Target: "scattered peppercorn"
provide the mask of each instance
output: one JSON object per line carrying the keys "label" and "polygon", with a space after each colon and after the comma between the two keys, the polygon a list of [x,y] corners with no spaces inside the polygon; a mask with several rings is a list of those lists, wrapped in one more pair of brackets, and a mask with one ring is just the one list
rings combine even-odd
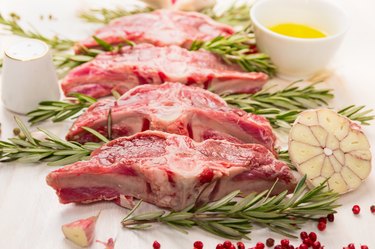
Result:
{"label": "scattered peppercorn", "polygon": [[21,132],[18,136],[20,139],[25,140],[26,138],[26,136],[22,133]]}
{"label": "scattered peppercorn", "polygon": [[369,249],[367,245],[361,245],[361,249]]}
{"label": "scattered peppercorn", "polygon": [[224,241],[223,245],[225,249],[230,249],[230,248],[232,245],[231,241],[227,240],[228,241]]}
{"label": "scattered peppercorn", "polygon": [[330,214],[329,215],[328,213],[327,218],[329,222],[333,222],[334,220],[334,214],[332,213]]}
{"label": "scattered peppercorn", "polygon": [[304,240],[303,238],[303,243],[309,246],[312,246],[313,242],[310,238],[305,238]]}
{"label": "scattered peppercorn", "polygon": [[309,247],[309,246],[303,243],[303,245],[302,243],[299,247],[299,249],[308,249]]}
{"label": "scattered peppercorn", "polygon": [[303,231],[300,233],[300,237],[302,240],[308,237],[308,236],[307,232]]}
{"label": "scattered peppercorn", "polygon": [[374,215],[375,211],[375,205],[372,205],[370,208],[371,213],[373,213]]}
{"label": "scattered peppercorn", "polygon": [[274,245],[274,241],[275,243],[274,239],[270,238],[269,237],[266,241],[266,246],[269,247],[275,246]]}
{"label": "scattered peppercorn", "polygon": [[320,223],[318,223],[317,227],[319,231],[324,231],[326,228],[326,224],[322,222]]}
{"label": "scattered peppercorn", "polygon": [[217,244],[216,249],[225,249],[223,244]]}
{"label": "scattered peppercorn", "polygon": [[313,249],[320,249],[321,247],[321,243],[319,241],[315,241],[312,246]]}
{"label": "scattered peppercorn", "polygon": [[280,243],[282,247],[286,247],[289,246],[290,241],[287,239],[282,239],[280,242]]}
{"label": "scattered peppercorn", "polygon": [[245,249],[245,246],[243,242],[237,242],[237,248],[240,249]]}
{"label": "scattered peppercorn", "polygon": [[320,217],[318,221],[319,223],[322,222],[327,224],[327,218],[326,217],[322,217],[321,218]]}
{"label": "scattered peppercorn", "polygon": [[20,135],[20,131],[21,132],[19,128],[14,128],[13,130],[13,134],[16,136]]}
{"label": "scattered peppercorn", "polygon": [[352,208],[353,215],[354,213],[356,215],[360,213],[360,209],[359,205],[354,205]]}
{"label": "scattered peppercorn", "polygon": [[315,234],[317,233],[311,232],[309,234],[309,239],[313,242],[315,242],[317,239],[317,235]]}
{"label": "scattered peppercorn", "polygon": [[202,249],[203,247],[203,242],[201,241],[195,241],[194,244],[193,243],[195,249]]}
{"label": "scattered peppercorn", "polygon": [[351,242],[348,246],[348,249],[355,249],[355,245],[352,243]]}
{"label": "scattered peppercorn", "polygon": [[262,242],[258,242],[255,247],[255,249],[264,249],[265,247],[265,246]]}
{"label": "scattered peppercorn", "polygon": [[161,247],[160,243],[158,241],[154,241],[153,244],[153,249],[160,249]]}

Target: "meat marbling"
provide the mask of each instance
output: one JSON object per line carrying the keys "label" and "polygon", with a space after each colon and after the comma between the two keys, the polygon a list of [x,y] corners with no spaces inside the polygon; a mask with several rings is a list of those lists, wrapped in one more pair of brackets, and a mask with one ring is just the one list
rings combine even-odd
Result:
{"label": "meat marbling", "polygon": [[267,74],[252,72],[244,72],[238,65],[228,65],[215,55],[206,51],[190,51],[176,46],[164,47],[158,47],[148,44],[141,44],[133,47],[123,47],[120,53],[109,52],[101,54],[91,61],[74,68],[62,81],[62,89],[66,95],[76,92],[81,93],[95,97],[100,97],[111,95],[111,90],[115,90],[122,94],[138,85],[147,84],[160,84],[166,82],[179,82],[188,85],[195,85],[206,89],[208,88],[217,93],[230,92],[255,92],[260,89],[266,82],[268,78]]}
{"label": "meat marbling", "polygon": [[270,188],[278,178],[273,194],[294,188],[296,181],[288,166],[284,163],[275,159],[274,155],[262,145],[252,144],[241,144],[208,139],[202,142],[196,142],[188,137],[156,131],[147,131],[128,137],[122,137],[111,141],[93,152],[91,158],[87,161],[78,162],[53,171],[47,177],[47,183],[55,189],[61,203],[87,203],[104,200],[112,200],[117,202],[121,195],[137,198],[164,208],[179,210],[195,202],[199,194],[205,189],[201,199],[212,201],[222,197],[232,191],[239,189],[243,194],[262,191]]}
{"label": "meat marbling", "polygon": [[[216,22],[207,16],[196,12],[186,12],[174,10],[158,10],[148,13],[144,13],[127,16],[113,20],[110,24],[98,29],[93,35],[111,44],[116,44],[123,43],[125,39],[138,43],[149,43],[158,46],[165,46],[174,45],[189,48],[193,40],[210,40],[217,36],[228,36],[233,34],[234,30],[232,27]],[[82,46],[89,48],[98,47],[98,43],[91,37],[75,45],[78,53]]]}
{"label": "meat marbling", "polygon": [[110,132],[113,138],[132,135],[145,130],[158,130],[176,134],[185,135],[197,141],[202,141],[209,138],[218,139],[224,139],[236,142],[261,144],[273,152],[276,138],[268,121],[263,117],[248,113],[236,108],[229,107],[224,100],[217,95],[206,90],[177,83],[167,83],[160,85],[143,85],[130,90],[117,100],[103,99],[94,104],[75,121],[66,137],[67,140],[83,143],[90,141],[97,141],[96,137],[81,127],[88,127],[93,128],[105,136],[109,135],[107,122],[110,109],[112,123]]}

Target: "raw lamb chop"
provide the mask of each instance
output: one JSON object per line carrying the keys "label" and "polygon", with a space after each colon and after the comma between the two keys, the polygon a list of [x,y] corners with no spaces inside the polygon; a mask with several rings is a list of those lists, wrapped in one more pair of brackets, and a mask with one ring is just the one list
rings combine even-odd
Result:
{"label": "raw lamb chop", "polygon": [[265,118],[234,108],[229,107],[224,100],[217,95],[201,88],[191,87],[177,83],[166,83],[162,85],[142,85],[127,92],[118,100],[104,99],[94,104],[82,115],[76,120],[66,137],[67,140],[82,142],[96,141],[96,137],[81,127],[88,127],[93,128],[105,136],[109,135],[107,123],[110,108],[112,121],[111,130],[112,138],[131,135],[146,130],[158,130],[176,134],[185,135],[197,141],[202,141],[210,138],[217,139],[224,139],[236,142],[261,144],[273,152],[276,139],[269,123]]}
{"label": "raw lamb chop", "polygon": [[[115,44],[124,43],[125,39],[138,43],[149,43],[158,46],[165,46],[174,45],[189,48],[193,40],[209,40],[219,36],[227,36],[231,35],[235,32],[232,27],[216,22],[207,16],[196,12],[187,12],[172,10],[167,10],[158,10],[148,13],[144,13],[127,16],[114,20],[108,25],[97,30],[93,35],[111,44]],[[98,47],[97,42],[91,37],[75,45],[78,53],[82,46],[89,48]]]}
{"label": "raw lamb chop", "polygon": [[109,142],[93,152],[91,158],[87,161],[77,162],[54,171],[47,176],[47,183],[55,189],[61,203],[87,203],[105,200],[112,200],[116,202],[120,195],[130,196],[156,205],[160,207],[179,210],[195,202],[199,194],[205,189],[202,198],[210,201],[218,199],[231,192],[238,189],[244,194],[252,192],[258,192],[268,189],[278,180],[273,192],[275,194],[294,188],[296,181],[289,168],[285,163],[276,160],[272,153],[262,145],[252,144],[240,144],[209,139],[199,143],[185,136],[166,133],[158,131],[147,131],[128,137],[122,137]]}
{"label": "raw lamb chop", "polygon": [[95,59],[73,69],[62,81],[62,89],[66,95],[76,92],[81,93],[95,97],[100,97],[111,95],[111,89],[117,90],[121,94],[136,86],[143,84],[160,84],[164,82],[178,82],[190,85],[195,85],[206,89],[208,88],[217,93],[230,92],[254,92],[260,89],[266,83],[268,76],[262,73],[244,72],[238,65],[228,65],[215,55],[206,51],[190,51],[176,46],[164,47],[156,47],[150,44],[142,44],[132,47],[123,47],[120,53],[109,52],[98,55]]}

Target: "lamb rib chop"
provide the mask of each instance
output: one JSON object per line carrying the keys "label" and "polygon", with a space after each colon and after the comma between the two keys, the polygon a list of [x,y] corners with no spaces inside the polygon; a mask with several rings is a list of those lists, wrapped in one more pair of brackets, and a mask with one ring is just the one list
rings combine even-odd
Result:
{"label": "lamb rib chop", "polygon": [[205,189],[201,199],[210,201],[216,200],[233,191],[239,189],[244,195],[253,192],[259,192],[270,188],[278,180],[272,194],[294,189],[296,181],[288,166],[284,163],[276,160],[272,153],[262,145],[252,144],[241,144],[208,139],[202,142],[196,142],[185,136],[155,131],[147,131],[128,137],[122,137],[111,141],[93,152],[91,158],[87,161],[77,162],[54,171],[47,176],[47,183],[55,189],[61,203],[87,203],[104,200],[112,200],[116,202],[121,195],[137,198],[164,208],[175,210],[180,210],[195,202],[199,194]]}
{"label": "lamb rib chop", "polygon": [[178,82],[190,85],[198,86],[206,89],[208,88],[217,93],[229,92],[228,93],[236,92],[248,93],[255,92],[260,89],[266,83],[268,76],[262,73],[248,72],[244,72],[238,65],[228,65],[215,55],[206,51],[190,51],[176,46],[164,47],[158,47],[148,44],[142,44],[132,47],[128,46],[122,48],[121,52],[117,53],[113,52],[104,53],[99,55],[91,61],[77,67],[72,70],[62,81],[62,89],[66,95],[76,92],[81,93],[95,97],[100,97],[111,95],[112,88],[122,94],[134,87],[143,84],[160,84],[166,82]]}
{"label": "lamb rib chop", "polygon": [[[174,45],[189,48],[193,40],[210,40],[218,36],[228,36],[233,34],[234,30],[232,27],[216,22],[207,16],[196,12],[187,12],[172,10],[158,10],[151,12],[132,15],[119,18],[112,21],[106,26],[97,30],[93,35],[111,44],[115,44],[124,43],[125,39],[138,43],[149,43],[158,46],[165,46]],[[75,45],[75,49],[78,54],[82,47],[91,48],[98,47],[98,43],[91,37]]]}
{"label": "lamb rib chop", "polygon": [[[201,88],[191,87],[177,83],[166,83],[162,85],[143,85],[130,90],[117,100],[104,99],[94,104],[76,120],[66,137],[67,140],[83,143],[90,141],[97,141],[96,137],[81,127],[88,127],[93,128],[105,136],[111,133],[113,138],[132,135],[145,130],[158,130],[176,134],[185,135],[197,141],[202,141],[210,138],[227,140],[242,143],[256,143],[264,146],[273,152],[276,138],[269,123],[265,118],[228,106],[224,100],[217,95]],[[110,109],[112,123],[110,132],[108,132],[107,122]]]}

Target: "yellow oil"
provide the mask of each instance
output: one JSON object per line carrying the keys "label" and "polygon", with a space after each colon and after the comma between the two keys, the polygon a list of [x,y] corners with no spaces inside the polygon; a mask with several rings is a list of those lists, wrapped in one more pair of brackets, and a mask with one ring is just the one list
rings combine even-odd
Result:
{"label": "yellow oil", "polygon": [[292,23],[282,23],[268,28],[270,29],[270,30],[279,34],[281,34],[287,36],[299,38],[321,38],[326,37],[326,34],[325,34],[319,30],[309,26],[300,24]]}

